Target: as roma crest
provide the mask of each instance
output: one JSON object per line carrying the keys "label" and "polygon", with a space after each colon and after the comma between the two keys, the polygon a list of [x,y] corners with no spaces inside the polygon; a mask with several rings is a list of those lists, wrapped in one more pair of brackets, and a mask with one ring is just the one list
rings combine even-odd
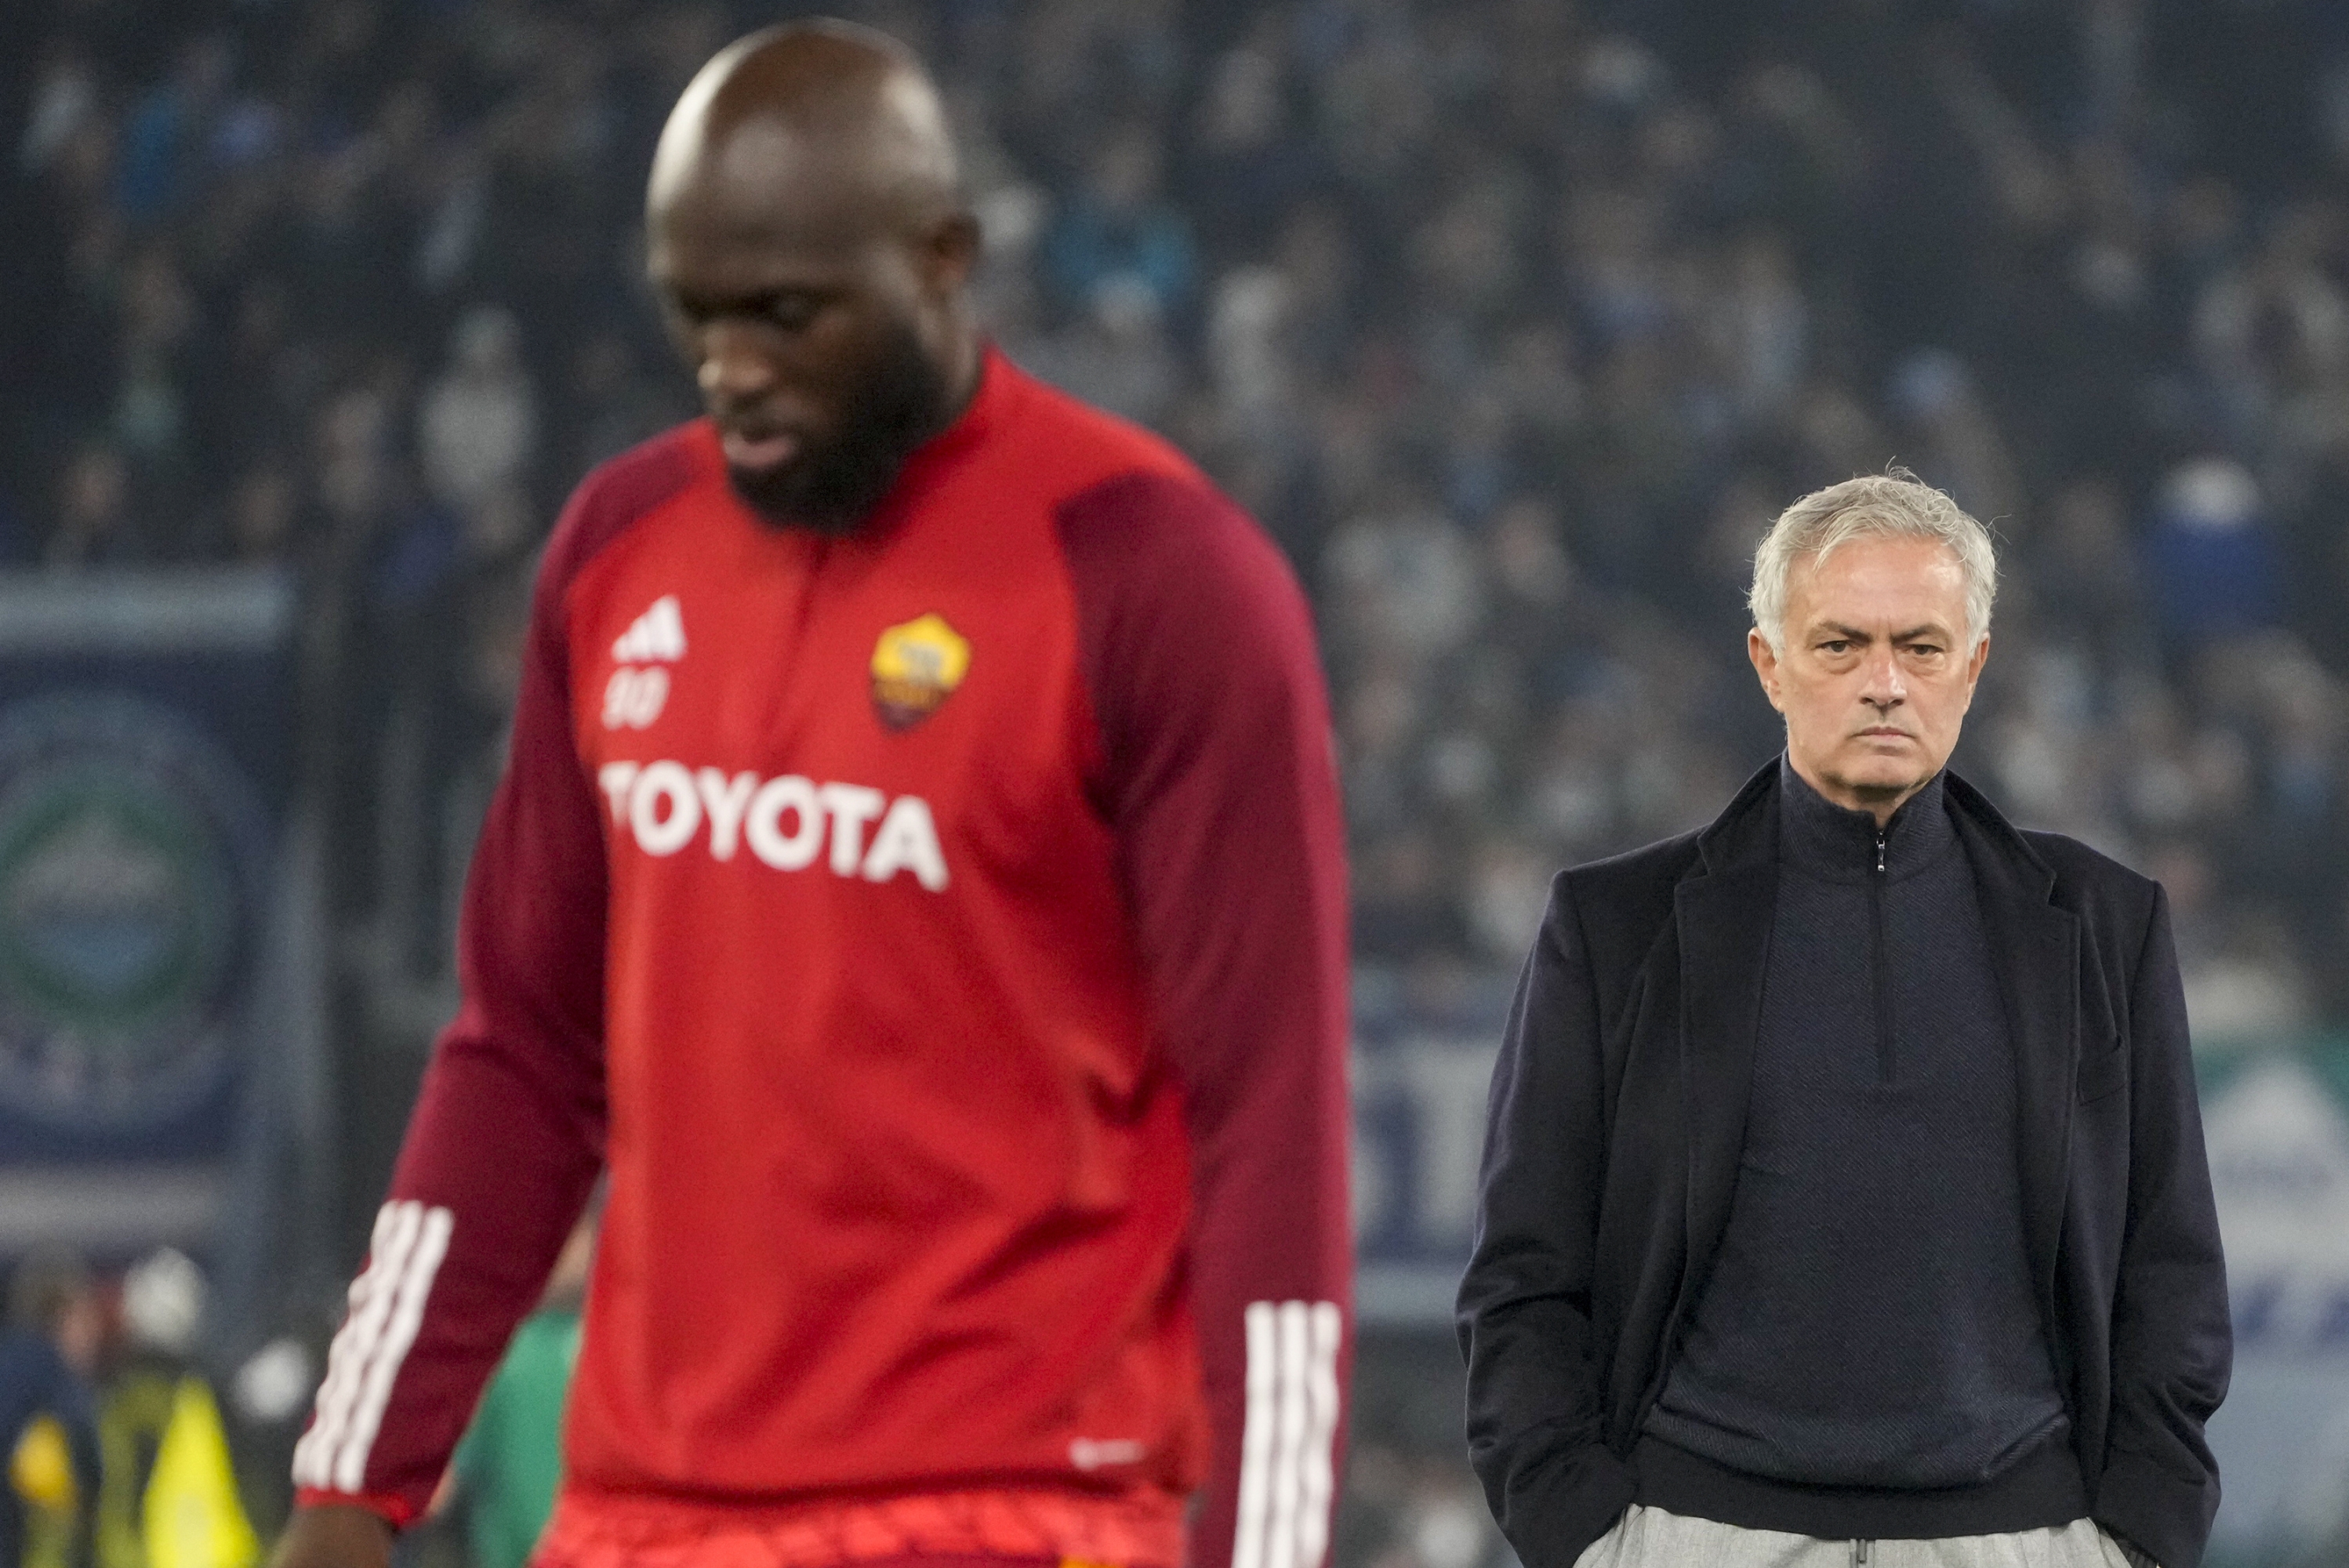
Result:
{"label": "as roma crest", "polygon": [[969,643],[941,616],[930,612],[912,621],[887,628],[879,636],[871,659],[872,698],[879,717],[892,730],[902,730],[930,716],[957,688],[967,676],[972,655]]}

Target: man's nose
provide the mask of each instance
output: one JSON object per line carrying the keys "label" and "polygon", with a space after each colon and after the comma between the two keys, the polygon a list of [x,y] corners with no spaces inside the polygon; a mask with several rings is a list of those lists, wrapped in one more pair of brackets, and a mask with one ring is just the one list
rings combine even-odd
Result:
{"label": "man's nose", "polygon": [[736,406],[753,401],[772,387],[777,378],[776,366],[755,341],[756,333],[746,325],[719,320],[700,329],[698,382],[706,398],[719,406]]}
{"label": "man's nose", "polygon": [[1895,650],[1888,645],[1870,651],[1865,667],[1866,678],[1861,695],[1863,700],[1880,707],[1889,707],[1904,702],[1906,697],[1905,680]]}

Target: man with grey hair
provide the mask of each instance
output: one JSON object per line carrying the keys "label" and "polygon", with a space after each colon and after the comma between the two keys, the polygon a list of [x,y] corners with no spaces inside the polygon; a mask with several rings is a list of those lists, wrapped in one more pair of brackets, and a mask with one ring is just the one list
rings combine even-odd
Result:
{"label": "man with grey hair", "polygon": [[2230,1353],[2227,1295],[2163,890],[2067,837],[2017,830],[1947,765],[1987,655],[1996,565],[1987,532],[1944,494],[1899,470],[1831,486],[1787,508],[1756,552],[1748,655],[1786,731],[1786,747],[1706,829],[1560,875],[1522,977],[1494,1078],[1475,1253],[1459,1293],[1471,1453],[1501,1526],[1528,1568],[1847,1563],[2195,1568],[2219,1498],[2202,1425],[2225,1392]]}

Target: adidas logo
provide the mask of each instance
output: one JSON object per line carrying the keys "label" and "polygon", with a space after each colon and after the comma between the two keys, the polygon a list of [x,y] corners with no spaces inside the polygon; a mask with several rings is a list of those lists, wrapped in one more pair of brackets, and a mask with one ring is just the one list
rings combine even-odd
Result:
{"label": "adidas logo", "polygon": [[678,600],[674,594],[662,596],[638,616],[613,645],[613,658],[623,665],[680,660],[688,649]]}

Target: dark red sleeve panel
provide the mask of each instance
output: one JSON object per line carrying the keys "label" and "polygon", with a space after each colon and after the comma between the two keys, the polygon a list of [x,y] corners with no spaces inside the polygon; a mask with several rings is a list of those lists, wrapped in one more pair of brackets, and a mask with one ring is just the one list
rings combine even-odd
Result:
{"label": "dark red sleeve panel", "polygon": [[437,1041],[372,1241],[294,1467],[303,1502],[361,1501],[401,1524],[421,1512],[516,1322],[535,1304],[557,1252],[585,1203],[601,1163],[605,1121],[603,1057],[605,856],[599,799],[574,748],[564,604],[567,584],[594,552],[684,479],[669,448],[654,447],[615,461],[583,485],[556,527],[537,579],[507,765],[482,828],[465,890],[459,938],[460,1011]]}
{"label": "dark red sleeve panel", "polygon": [[1082,666],[1102,745],[1094,796],[1118,836],[1121,877],[1135,925],[1156,1038],[1183,1084],[1195,1162],[1191,1272],[1215,1439],[1214,1472],[1191,1538],[1194,1568],[1319,1568],[1342,1444],[1352,1276],[1348,1179],[1348,929],[1342,827],[1324,684],[1307,605],[1282,556],[1252,521],[1202,483],[1150,473],[1101,482],[1061,506],[1058,522],[1078,595]]}

